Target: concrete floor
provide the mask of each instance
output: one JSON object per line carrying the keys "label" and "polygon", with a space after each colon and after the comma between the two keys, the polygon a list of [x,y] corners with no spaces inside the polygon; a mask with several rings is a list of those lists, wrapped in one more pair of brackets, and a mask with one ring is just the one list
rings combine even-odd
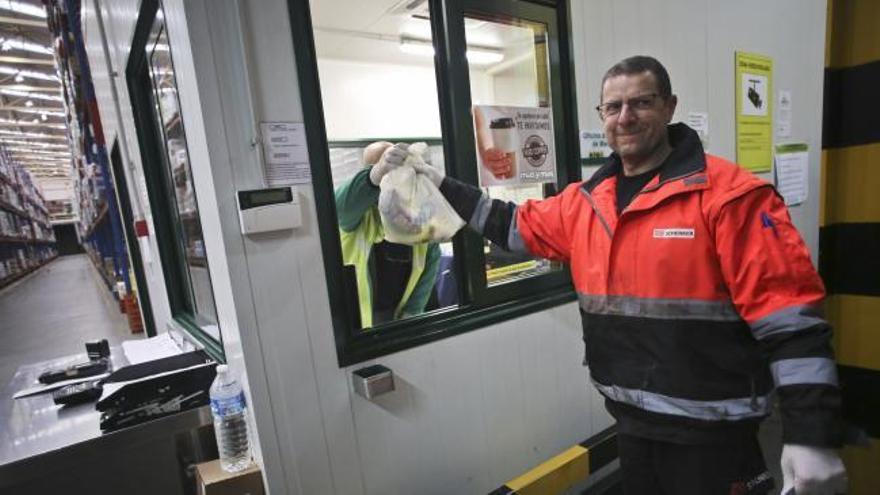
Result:
{"label": "concrete floor", "polygon": [[84,341],[106,338],[113,346],[124,340],[141,337],[131,335],[124,314],[120,313],[117,303],[102,281],[86,254],[61,257],[15,284],[0,291],[0,384],[7,385],[21,365],[73,354],[85,353]]}

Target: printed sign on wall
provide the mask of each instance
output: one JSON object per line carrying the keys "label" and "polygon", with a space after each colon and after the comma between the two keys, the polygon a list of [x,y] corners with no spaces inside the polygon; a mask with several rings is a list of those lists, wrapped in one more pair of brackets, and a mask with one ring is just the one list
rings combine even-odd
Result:
{"label": "printed sign on wall", "polygon": [[479,169],[480,186],[513,185],[552,182],[556,182],[556,168],[552,112],[550,108],[478,105],[473,107],[477,147],[477,162]]}
{"label": "printed sign on wall", "polygon": [[771,169],[772,159],[772,113],[771,109],[772,99],[772,60],[766,56],[741,52],[736,52],[735,60],[736,116],[736,157],[739,165],[754,172],[766,172]]}

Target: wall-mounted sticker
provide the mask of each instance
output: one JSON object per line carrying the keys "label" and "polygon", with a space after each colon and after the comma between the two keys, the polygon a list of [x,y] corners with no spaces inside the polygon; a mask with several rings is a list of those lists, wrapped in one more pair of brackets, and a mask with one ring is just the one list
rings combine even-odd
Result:
{"label": "wall-mounted sticker", "polygon": [[736,159],[739,165],[754,172],[766,172],[771,169],[772,159],[772,97],[772,59],[762,55],[740,52],[736,52],[735,60],[736,148]]}
{"label": "wall-mounted sticker", "polygon": [[481,187],[501,185],[513,185],[552,182],[556,182],[556,170],[555,149],[552,112],[550,108],[477,105],[473,107],[477,147],[477,162]]}
{"label": "wall-mounted sticker", "polygon": [[780,90],[778,96],[778,100],[776,124],[776,136],[782,138],[786,138],[791,136],[792,112],[791,91]]}

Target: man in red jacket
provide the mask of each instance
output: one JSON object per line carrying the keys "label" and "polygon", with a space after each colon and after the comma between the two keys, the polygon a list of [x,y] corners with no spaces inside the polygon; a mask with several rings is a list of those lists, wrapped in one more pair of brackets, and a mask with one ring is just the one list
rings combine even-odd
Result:
{"label": "man in red jacket", "polygon": [[429,168],[423,169],[470,227],[504,248],[569,263],[579,301],[591,378],[616,420],[624,491],[628,494],[695,495],[765,493],[773,486],[756,439],[759,422],[770,413],[770,392],[775,390],[783,421],[783,494],[795,487],[798,495],[842,493],[846,486],[845,470],[835,448],[841,447],[840,398],[830,341],[831,329],[820,313],[824,287],[779,195],[772,186],[724,159],[704,153],[698,134],[683,124],[670,125],[677,103],[665,68],[652,57],[635,56],[619,62],[604,74],[599,112],[613,155],[588,181],[572,184],[557,196],[520,205],[490,199],[476,187],[443,176]]}

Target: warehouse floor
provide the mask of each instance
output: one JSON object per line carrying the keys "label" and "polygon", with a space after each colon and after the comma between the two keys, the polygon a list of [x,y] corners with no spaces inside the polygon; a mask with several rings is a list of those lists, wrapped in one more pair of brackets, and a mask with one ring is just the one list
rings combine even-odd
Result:
{"label": "warehouse floor", "polygon": [[81,254],[60,257],[19,282],[0,291],[0,384],[7,385],[21,365],[85,352],[85,341],[107,338],[112,346],[130,338],[141,338],[130,334],[125,316],[119,310],[118,305],[87,256]]}

